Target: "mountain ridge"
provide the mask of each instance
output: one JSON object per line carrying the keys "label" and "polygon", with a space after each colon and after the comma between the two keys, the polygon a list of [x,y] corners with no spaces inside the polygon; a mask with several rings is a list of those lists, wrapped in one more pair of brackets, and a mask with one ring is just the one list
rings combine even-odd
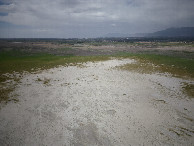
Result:
{"label": "mountain ridge", "polygon": [[139,33],[131,34],[115,33],[109,33],[104,36],[107,37],[194,37],[194,27],[177,27],[179,28],[171,27],[173,28],[169,28],[162,30],[151,33]]}

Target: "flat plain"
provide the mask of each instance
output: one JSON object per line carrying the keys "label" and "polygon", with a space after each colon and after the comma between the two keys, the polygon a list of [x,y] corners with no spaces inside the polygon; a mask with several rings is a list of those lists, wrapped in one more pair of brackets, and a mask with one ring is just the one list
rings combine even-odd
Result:
{"label": "flat plain", "polygon": [[73,40],[64,41],[54,40],[8,40],[1,40],[0,51],[0,102],[0,145],[87,145],[91,146],[96,145],[167,145],[194,145],[194,50],[194,43],[190,41],[140,41],[124,42],[108,40],[101,41]]}

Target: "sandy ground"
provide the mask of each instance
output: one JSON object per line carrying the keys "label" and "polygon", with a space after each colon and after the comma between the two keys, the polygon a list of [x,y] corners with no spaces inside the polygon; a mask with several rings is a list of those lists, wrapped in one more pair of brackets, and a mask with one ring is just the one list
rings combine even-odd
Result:
{"label": "sandy ground", "polygon": [[120,60],[113,59],[113,60],[95,63],[86,63],[84,68],[74,66],[53,68],[37,74],[28,74],[22,78],[21,82],[13,93],[18,95],[19,101],[18,103],[11,102],[1,108],[0,113],[0,145],[24,145],[28,146],[33,145],[65,145],[90,146],[101,145],[108,146],[115,145],[113,146],[160,145],[194,145],[194,100],[187,97],[182,91],[182,84],[190,81],[172,77],[166,74],[143,74],[115,69],[115,67],[135,61],[130,59]]}

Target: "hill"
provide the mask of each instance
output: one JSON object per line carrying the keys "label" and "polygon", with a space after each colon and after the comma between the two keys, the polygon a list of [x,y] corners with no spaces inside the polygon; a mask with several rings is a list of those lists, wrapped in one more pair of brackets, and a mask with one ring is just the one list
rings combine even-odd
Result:
{"label": "hill", "polygon": [[117,38],[133,37],[194,37],[194,27],[181,27],[179,28],[170,28],[163,30],[152,33],[141,33],[131,34],[115,33],[110,33],[104,36],[107,37],[112,38],[110,37]]}
{"label": "hill", "polygon": [[153,37],[194,37],[194,27],[182,27],[178,28],[170,28],[160,31],[159,31],[152,33],[146,35],[146,36]]}

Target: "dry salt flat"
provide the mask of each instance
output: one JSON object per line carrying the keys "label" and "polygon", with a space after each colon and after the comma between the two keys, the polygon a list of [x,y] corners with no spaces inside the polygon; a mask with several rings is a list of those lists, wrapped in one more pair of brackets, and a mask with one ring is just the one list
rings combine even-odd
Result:
{"label": "dry salt flat", "polygon": [[158,145],[194,145],[194,100],[187,97],[182,91],[182,83],[191,81],[173,77],[167,74],[143,74],[115,69],[116,66],[120,66],[127,63],[131,63],[135,60],[125,59],[121,60],[113,59],[112,60],[94,63],[89,62],[84,64],[85,67],[80,68],[79,66],[60,67],[46,70],[36,74],[28,74],[24,76],[14,92],[18,96],[19,102],[15,103],[11,102],[1,107],[0,114],[0,145],[12,145],[16,146],[27,145],[29,146],[34,145],[38,146],[46,145],[50,146],[52,145],[59,146],[63,145],[92,146],[102,145],[107,146],[121,146]]}

